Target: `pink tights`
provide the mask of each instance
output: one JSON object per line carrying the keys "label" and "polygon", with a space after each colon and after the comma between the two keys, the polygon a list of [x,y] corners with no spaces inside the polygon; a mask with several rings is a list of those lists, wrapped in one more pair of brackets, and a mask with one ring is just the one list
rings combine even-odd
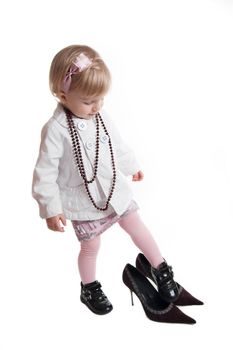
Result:
{"label": "pink tights", "polygon": [[[135,244],[146,257],[148,259],[152,266],[156,267],[164,260],[156,243],[153,237],[150,232],[141,219],[137,211],[136,211],[120,219],[118,222],[122,229],[123,229],[128,233]],[[80,253],[78,259],[78,265],[81,279],[84,284],[93,282],[96,278],[96,262],[97,256],[100,246],[100,235],[90,240],[81,242],[81,248]]]}

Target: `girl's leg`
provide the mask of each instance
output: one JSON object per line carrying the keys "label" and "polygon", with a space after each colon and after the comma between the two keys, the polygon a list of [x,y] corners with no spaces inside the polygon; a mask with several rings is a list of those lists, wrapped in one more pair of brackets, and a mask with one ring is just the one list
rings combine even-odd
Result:
{"label": "girl's leg", "polygon": [[158,290],[163,299],[168,302],[172,302],[178,299],[179,293],[179,289],[177,283],[173,279],[173,273],[171,269],[164,260],[157,245],[150,232],[144,224],[140,218],[139,214],[136,212],[134,212],[122,218],[119,222],[120,226],[129,234],[136,245],[143,253],[148,260],[151,266],[151,270],[150,274],[155,283],[157,284]]}
{"label": "girl's leg", "polygon": [[83,284],[87,284],[92,282],[96,280],[96,262],[97,256],[100,246],[100,236],[96,236],[96,237],[87,241],[81,241],[80,246],[81,244],[81,247],[78,259],[78,264],[81,280]]}
{"label": "girl's leg", "polygon": [[112,311],[113,307],[106,296],[103,292],[101,288],[101,284],[96,280],[96,260],[100,245],[100,236],[96,236],[96,237],[87,241],[81,241],[81,248],[80,253],[78,259],[78,264],[81,280],[81,294],[80,299],[90,310],[96,314],[103,315],[108,313]]}
{"label": "girl's leg", "polygon": [[152,235],[141,219],[137,211],[129,214],[118,221],[119,225],[128,233],[135,244],[139,248],[149,261],[152,266],[156,268],[159,265],[164,261],[158,246],[154,239]]}

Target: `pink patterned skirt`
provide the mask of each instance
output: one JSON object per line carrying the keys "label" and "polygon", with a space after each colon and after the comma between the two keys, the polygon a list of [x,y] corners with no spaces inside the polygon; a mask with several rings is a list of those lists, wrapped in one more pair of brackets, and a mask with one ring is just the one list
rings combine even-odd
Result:
{"label": "pink patterned skirt", "polygon": [[121,215],[117,215],[115,212],[104,218],[96,220],[86,221],[72,220],[72,224],[75,231],[75,233],[79,241],[86,241],[95,237],[99,235],[105,231],[115,223],[125,216],[137,210],[138,206],[136,202],[132,200],[129,206],[125,212]]}

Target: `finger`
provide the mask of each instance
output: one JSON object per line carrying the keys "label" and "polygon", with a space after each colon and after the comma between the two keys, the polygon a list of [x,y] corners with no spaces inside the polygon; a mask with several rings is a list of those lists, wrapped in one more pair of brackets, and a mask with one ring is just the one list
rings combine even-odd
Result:
{"label": "finger", "polygon": [[64,226],[66,226],[66,219],[64,215],[63,214],[60,218],[61,221]]}
{"label": "finger", "polygon": [[139,179],[139,181],[143,180],[144,176],[143,174],[140,174]]}
{"label": "finger", "polygon": [[63,232],[64,232],[64,228],[59,224],[58,224],[54,227],[54,231]]}
{"label": "finger", "polygon": [[48,225],[48,228],[53,231],[64,232],[64,228],[61,226],[59,222],[57,223],[55,223],[51,225]]}

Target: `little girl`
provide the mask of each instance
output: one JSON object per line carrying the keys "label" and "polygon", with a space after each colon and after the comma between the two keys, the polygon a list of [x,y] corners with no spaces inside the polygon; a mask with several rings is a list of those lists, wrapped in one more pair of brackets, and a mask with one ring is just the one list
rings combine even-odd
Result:
{"label": "little girl", "polygon": [[80,251],[78,259],[78,264],[81,280],[81,301],[93,312],[97,314],[108,314],[112,309],[112,305],[102,290],[101,285],[96,279],[96,260],[100,245],[101,234],[116,222],[128,233],[135,244],[150,262],[160,295],[167,301],[173,301],[177,297],[178,287],[173,278],[171,267],[165,262],[155,241],[150,232],[141,219],[138,213],[138,208],[127,181],[127,176],[131,175],[134,182],[143,180],[143,174],[132,152],[124,143],[109,117],[102,109],[104,98],[110,87],[110,74],[106,65],[98,53],[88,46],[72,45],[61,50],[53,59],[50,70],[50,89],[59,101],[58,105],[53,115],[42,129],[40,150],[33,177],[33,196],[39,204],[40,216],[46,219],[48,228],[54,231],[65,232],[66,219],[70,219],[80,244]]}

